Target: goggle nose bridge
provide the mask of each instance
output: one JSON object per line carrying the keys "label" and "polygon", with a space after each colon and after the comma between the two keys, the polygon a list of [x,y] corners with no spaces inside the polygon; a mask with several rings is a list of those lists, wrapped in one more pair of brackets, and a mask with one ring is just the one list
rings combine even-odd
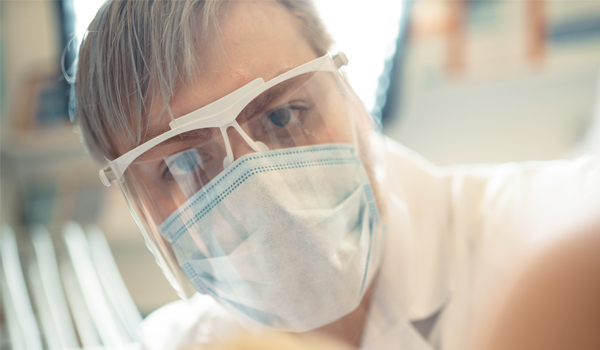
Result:
{"label": "goggle nose bridge", "polygon": [[247,144],[251,147],[254,152],[262,152],[270,150],[265,144],[259,141],[255,141],[246,134],[239,124],[235,118],[234,120],[227,124],[220,127],[220,131],[225,143],[226,151],[226,156],[223,160],[223,169],[226,169],[234,160],[233,151],[230,140],[227,133],[227,128],[233,127],[240,135]]}

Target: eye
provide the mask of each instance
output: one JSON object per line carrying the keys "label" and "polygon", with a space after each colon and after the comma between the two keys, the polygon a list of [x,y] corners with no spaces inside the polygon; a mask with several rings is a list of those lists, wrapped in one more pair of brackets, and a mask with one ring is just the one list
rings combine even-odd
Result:
{"label": "eye", "polygon": [[182,152],[174,154],[165,158],[165,163],[168,165],[163,174],[163,178],[170,172],[174,176],[183,176],[187,175],[192,172],[200,166],[203,162],[202,158],[196,150],[187,150]]}
{"label": "eye", "polygon": [[279,108],[268,113],[268,119],[269,119],[271,123],[278,127],[283,127],[289,124],[290,121],[292,117],[292,111],[290,107],[282,107],[284,108]]}
{"label": "eye", "polygon": [[298,123],[303,119],[303,115],[307,113],[308,108],[303,106],[297,105],[286,105],[267,111],[264,115],[267,117],[265,122],[271,125],[264,125],[268,128],[269,126],[277,128],[282,128],[287,126],[291,123]]}
{"label": "eye", "polygon": [[196,152],[190,152],[188,151],[175,157],[170,165],[171,171],[175,173],[186,173],[191,171],[195,169],[199,164],[199,158]]}

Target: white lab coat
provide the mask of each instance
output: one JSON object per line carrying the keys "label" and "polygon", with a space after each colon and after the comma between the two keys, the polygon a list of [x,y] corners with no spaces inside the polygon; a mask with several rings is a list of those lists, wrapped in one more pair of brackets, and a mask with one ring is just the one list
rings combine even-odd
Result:
{"label": "white lab coat", "polygon": [[[600,161],[594,157],[585,157],[572,161],[535,162],[441,168],[435,166],[395,142],[387,139],[387,160],[388,226],[384,256],[380,273],[376,279],[361,349],[465,350],[469,330],[486,315],[486,309],[495,296],[494,292],[505,283],[532,244],[567,231],[600,213]],[[141,329],[141,337],[145,348],[166,350],[223,339],[249,325],[238,322],[210,297],[198,294],[190,302],[178,301],[167,305],[152,313],[144,322]],[[411,322],[442,311],[429,338],[425,339],[416,331]]]}

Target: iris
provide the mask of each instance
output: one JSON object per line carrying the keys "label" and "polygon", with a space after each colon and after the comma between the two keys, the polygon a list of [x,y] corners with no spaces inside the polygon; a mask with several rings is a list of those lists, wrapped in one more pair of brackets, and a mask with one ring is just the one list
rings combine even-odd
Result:
{"label": "iris", "polygon": [[178,169],[179,170],[183,172],[187,172],[191,171],[197,167],[198,166],[198,162],[197,158],[194,153],[189,152],[185,152],[179,156],[174,160],[174,164]]}
{"label": "iris", "polygon": [[276,126],[278,127],[282,127],[286,126],[290,122],[292,115],[290,108],[281,108],[271,112],[268,116],[269,120]]}

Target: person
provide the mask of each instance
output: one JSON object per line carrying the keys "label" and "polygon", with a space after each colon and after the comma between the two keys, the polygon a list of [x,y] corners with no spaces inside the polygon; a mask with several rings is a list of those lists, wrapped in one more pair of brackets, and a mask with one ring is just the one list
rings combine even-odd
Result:
{"label": "person", "polygon": [[297,336],[322,334],[360,349],[464,349],[473,324],[479,322],[503,279],[538,237],[557,234],[599,213],[600,163],[592,156],[573,161],[438,168],[382,134],[340,71],[350,61],[343,53],[327,54],[331,41],[312,4],[306,0],[237,1],[214,0],[106,1],[92,22],[80,48],[76,82],[76,114],[88,151],[101,167],[100,176],[105,185],[119,184],[146,242],[169,281],[183,299],[158,309],[145,320],[140,334],[147,349],[179,349],[214,344],[244,332],[281,331]]}
{"label": "person", "polygon": [[494,350],[498,349],[529,350],[560,350],[565,349],[594,350],[600,348],[600,297],[600,225],[596,222],[566,237],[562,237],[532,254],[529,262],[518,275],[513,287],[508,289],[501,303],[497,303],[494,317],[490,317],[485,323],[479,326],[473,344],[473,349]]}

